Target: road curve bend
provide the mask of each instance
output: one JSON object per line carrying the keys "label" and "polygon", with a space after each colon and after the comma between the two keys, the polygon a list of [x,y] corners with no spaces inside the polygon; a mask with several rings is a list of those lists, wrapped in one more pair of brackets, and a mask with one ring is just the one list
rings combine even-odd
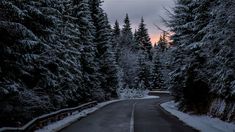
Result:
{"label": "road curve bend", "polygon": [[69,126],[60,131],[62,132],[196,132],[198,131],[188,126],[169,113],[164,110],[160,107],[160,104],[171,100],[173,98],[167,94],[159,94],[160,98],[159,99],[127,100],[114,103],[106,106],[86,117],[81,119]]}

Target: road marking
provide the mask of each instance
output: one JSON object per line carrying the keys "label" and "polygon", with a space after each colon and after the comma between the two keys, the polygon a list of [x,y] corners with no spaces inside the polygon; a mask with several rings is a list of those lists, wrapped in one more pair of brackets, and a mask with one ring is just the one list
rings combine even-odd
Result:
{"label": "road marking", "polygon": [[131,117],[130,126],[130,132],[134,132],[134,117],[135,105],[138,103],[134,103],[133,105]]}

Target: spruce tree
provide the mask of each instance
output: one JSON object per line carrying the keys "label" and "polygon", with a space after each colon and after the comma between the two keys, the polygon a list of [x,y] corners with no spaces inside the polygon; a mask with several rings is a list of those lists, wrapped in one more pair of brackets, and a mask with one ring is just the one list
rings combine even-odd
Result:
{"label": "spruce tree", "polygon": [[165,30],[162,35],[161,35],[157,45],[156,44],[156,48],[158,48],[162,51],[160,52],[164,52],[168,47],[168,43],[167,38]]}
{"label": "spruce tree", "polygon": [[[209,4],[207,1],[203,0],[202,3],[207,3],[207,5],[210,5],[211,9],[209,17],[210,19],[209,23],[200,31],[205,34],[201,42],[203,43],[203,51],[208,57],[206,65],[208,70],[206,72],[209,77],[209,81],[210,83],[211,89],[210,89],[212,93],[218,96],[226,96],[225,99],[233,101],[235,95],[234,91],[235,91],[234,85],[235,79],[235,55],[234,51],[235,49],[234,44],[235,36],[234,15],[235,17],[234,7],[235,3],[231,0],[224,1],[220,0],[212,1]],[[208,15],[209,13],[205,14],[200,15],[201,20],[203,18],[207,20],[208,18],[204,18],[204,15]],[[200,9],[208,9],[200,5]],[[200,21],[200,19],[196,21],[200,24],[204,24]],[[232,112],[229,109],[228,111]],[[229,118],[231,119],[231,115]]]}
{"label": "spruce tree", "polygon": [[[176,99],[180,104],[180,108],[185,110],[194,111],[200,113],[208,113],[208,109],[211,104],[210,100],[215,100],[215,96],[225,97],[221,100],[234,100],[229,97],[234,97],[233,91],[234,91],[233,87],[234,77],[234,66],[230,65],[234,63],[234,52],[232,52],[233,48],[232,44],[234,39],[234,30],[232,22],[233,21],[231,16],[234,16],[234,9],[233,11],[234,2],[230,1],[214,0],[203,0],[199,1],[185,0],[178,0],[171,19],[168,23],[174,33],[175,33],[172,38],[175,45],[173,52],[173,64],[175,68],[171,74],[171,88]],[[227,119],[231,119],[231,117],[228,113],[234,112],[234,110],[228,109],[224,110],[224,115]],[[213,113],[217,113],[217,106],[211,106],[210,112],[212,108]],[[221,115],[215,114],[217,116]]]}
{"label": "spruce tree", "polygon": [[115,55],[116,61],[118,64],[119,65],[121,53],[120,41],[121,37],[121,29],[120,29],[118,21],[116,19],[115,24],[112,31],[112,38],[113,48]]}
{"label": "spruce tree", "polygon": [[[51,35],[57,37],[54,28],[56,24],[56,17],[52,17],[48,14],[44,14],[43,9],[35,6],[45,3],[36,1],[32,2],[26,1],[18,1],[14,0],[8,1],[4,0],[0,2],[1,10],[0,16],[1,20],[0,32],[2,37],[1,48],[2,53],[1,61],[6,63],[1,63],[1,69],[5,71],[0,73],[2,78],[0,79],[2,83],[2,87],[9,96],[8,100],[3,100],[4,104],[1,108],[9,108],[12,104],[15,109],[3,109],[1,115],[1,119],[7,119],[3,116],[9,117],[10,115],[14,119],[5,120],[5,122],[13,122],[17,120],[21,122],[27,120],[32,117],[39,116],[39,115],[61,107],[64,103],[57,105],[53,102],[59,102],[54,98],[59,94],[55,91],[59,88],[58,77],[56,77],[58,65],[54,60],[56,60],[56,51],[60,48],[51,46],[53,46],[51,39]],[[46,5],[47,9],[53,9],[53,7]],[[11,69],[5,69],[6,64]],[[59,42],[57,46],[62,46]],[[11,102],[19,102],[15,104]],[[26,109],[28,113],[25,112]],[[10,44],[6,43],[10,42]]]}
{"label": "spruce tree", "polygon": [[126,14],[126,16],[124,20],[124,24],[121,32],[121,45],[119,45],[123,48],[126,48],[133,49],[134,47],[133,35],[131,25],[128,14]]}
{"label": "spruce tree", "polygon": [[151,89],[164,89],[164,85],[162,71],[161,71],[162,69],[160,61],[158,57],[154,57],[153,62],[153,69],[151,75]]}
{"label": "spruce tree", "polygon": [[194,14],[193,10],[195,9],[194,5],[193,0],[177,0],[176,5],[174,9],[174,14],[170,16],[171,18],[172,19],[168,21],[168,26],[172,29],[170,30],[176,34],[172,35],[172,38],[174,42],[174,45],[181,45],[186,44],[186,45],[190,44],[192,37],[191,38],[193,31],[193,25],[188,23],[190,23],[193,22],[195,14]]}
{"label": "spruce tree", "polygon": [[139,87],[137,86],[141,86],[142,90],[149,89],[151,89],[151,70],[150,72],[151,68],[150,61],[146,60],[146,58],[144,54],[141,55],[140,53],[138,60],[138,65],[137,72],[138,72],[136,77],[135,79],[135,83],[137,90]]}
{"label": "spruce tree", "polygon": [[124,20],[124,25],[122,31],[122,35],[125,35],[130,37],[131,40],[133,37],[132,31],[130,30],[132,30],[131,25],[129,18],[129,16],[127,13],[126,16]]}
{"label": "spruce tree", "polygon": [[104,91],[106,96],[106,100],[110,98],[110,96],[115,97],[117,96],[116,91],[118,87],[117,66],[117,64],[114,52],[114,46],[112,42],[112,31],[108,21],[107,15],[106,15],[101,7],[101,1],[97,0],[91,0],[90,2],[90,6],[92,14],[92,18],[95,26],[95,34],[96,36],[94,41],[96,45],[97,49],[96,59],[99,60],[99,75],[100,73],[99,79],[101,83],[100,86]]}
{"label": "spruce tree", "polygon": [[119,23],[116,19],[115,24],[113,28],[113,33],[114,37],[119,38],[121,36],[121,32],[119,24]]}
{"label": "spruce tree", "polygon": [[122,30],[121,29],[120,47],[120,54],[119,65],[122,69],[123,73],[123,84],[125,88],[133,88],[135,87],[134,78],[135,78],[137,73],[136,70],[137,70],[138,56],[136,51],[134,47],[135,47],[135,43],[131,29],[131,25],[128,14],[127,14],[124,20],[124,24]]}
{"label": "spruce tree", "polygon": [[[99,89],[99,83],[100,83],[97,79],[97,70],[98,72],[97,65],[98,65],[95,61],[96,47],[94,44],[94,33],[95,29],[94,24],[93,24],[90,10],[88,1],[86,0],[73,0],[72,16],[77,18],[77,24],[78,24],[81,35],[80,35],[81,51],[81,61],[80,59],[81,64],[81,68],[83,80],[83,86],[85,91],[82,92],[91,93],[97,89]],[[87,97],[91,97],[93,95],[91,95]]]}
{"label": "spruce tree", "polygon": [[145,24],[144,25],[144,20],[142,16],[141,22],[138,29],[136,36],[137,45],[140,46],[140,47],[143,51],[147,53],[146,56],[147,56],[151,59],[152,56],[150,51],[152,48],[152,46],[148,32],[148,31]]}
{"label": "spruce tree", "polygon": [[174,35],[171,37],[175,46],[179,47],[178,49],[173,52],[173,56],[177,56],[177,58],[173,63],[172,61],[172,65],[175,65],[177,69],[177,70],[174,71],[180,72],[176,74],[179,76],[174,76],[174,78],[171,78],[171,83],[173,84],[175,84],[170,87],[176,100],[178,101],[182,99],[183,95],[182,88],[183,83],[179,80],[182,80],[184,75],[181,71],[180,68],[186,64],[188,63],[186,62],[184,62],[185,54],[182,47],[179,46],[182,45],[186,46],[190,44],[190,40],[193,32],[192,29],[188,23],[192,22],[194,18],[193,7],[193,1],[191,0],[177,0],[177,1],[176,5],[174,9],[174,13],[171,17],[171,18],[168,22],[168,26],[170,27],[172,32],[174,32]]}

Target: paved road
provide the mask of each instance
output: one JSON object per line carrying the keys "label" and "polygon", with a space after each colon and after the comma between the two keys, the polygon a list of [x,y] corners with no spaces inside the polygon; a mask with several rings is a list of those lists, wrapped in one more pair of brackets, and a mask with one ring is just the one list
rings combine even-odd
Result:
{"label": "paved road", "polygon": [[132,100],[124,101],[119,102],[108,105],[97,111],[87,117],[80,120],[68,127],[62,130],[61,132],[197,132],[197,131],[189,127],[175,117],[171,115],[160,107],[159,104],[171,100],[170,96],[165,94],[161,94],[159,99]]}

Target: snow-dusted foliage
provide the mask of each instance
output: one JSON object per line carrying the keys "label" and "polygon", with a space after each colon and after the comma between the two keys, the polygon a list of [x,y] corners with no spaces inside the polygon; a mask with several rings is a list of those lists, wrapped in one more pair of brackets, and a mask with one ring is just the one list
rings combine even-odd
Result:
{"label": "snow-dusted foliage", "polygon": [[117,97],[117,95],[116,91],[119,87],[118,82],[119,81],[118,76],[118,67],[115,56],[115,50],[116,52],[114,45],[116,45],[112,43],[112,30],[110,25],[109,24],[107,16],[103,11],[101,7],[100,8],[101,2],[100,0],[90,0],[90,3],[93,21],[95,26],[95,38],[94,43],[96,44],[97,50],[96,58],[99,62],[99,74],[98,78],[99,78],[101,85],[100,83],[101,88],[105,91],[106,95],[106,99],[108,99],[111,97]]}
{"label": "snow-dusted foliage", "polygon": [[154,89],[169,89],[169,73],[170,73],[172,68],[171,64],[172,60],[171,52],[173,48],[170,45],[170,43],[167,39],[168,37],[165,31],[164,31],[159,40],[152,49],[153,58],[152,63],[152,72],[151,76],[152,84],[151,88]]}
{"label": "snow-dusted foliage", "polygon": [[152,80],[151,87],[153,89],[166,89],[165,85],[164,87],[163,71],[164,66],[162,64],[160,60],[160,54],[158,52],[160,51],[156,50],[155,51],[154,50],[155,54],[153,58],[153,64],[152,68],[153,67],[151,75],[151,82]]}
{"label": "snow-dusted foliage", "polygon": [[135,83],[135,87],[141,89],[151,89],[152,87],[152,77],[151,79],[152,71],[152,64],[150,60],[149,61],[149,57],[146,52],[141,52],[143,53],[139,53],[138,60],[137,72],[137,76],[134,79]]}
{"label": "snow-dusted foliage", "polygon": [[[118,78],[117,76],[119,86],[117,91],[119,96],[120,97],[127,96],[134,91],[136,91],[133,93],[141,93],[136,95],[138,95],[143,94],[146,89],[151,89],[152,85],[151,74],[152,76],[152,54],[150,51],[152,47],[146,26],[144,23],[144,19],[142,17],[141,22],[138,31],[133,36],[131,25],[128,14],[127,14],[124,20],[124,24],[122,29],[120,29],[119,25],[120,24],[116,21],[112,31],[112,36],[113,36],[112,40],[114,49],[114,57],[118,63]],[[129,98],[130,97],[123,97],[125,98]]]}
{"label": "snow-dusted foliage", "polygon": [[136,48],[139,49],[143,50],[147,57],[151,60],[152,56],[150,50],[151,52],[152,46],[148,32],[148,31],[144,22],[144,20],[142,17],[138,30],[135,34],[135,38],[137,45],[136,43]]}
{"label": "snow-dusted foliage", "polygon": [[147,96],[149,92],[149,90],[145,89],[134,89],[124,88],[120,88],[122,89],[118,89],[118,93],[120,98],[123,99],[131,99],[142,98]]}
{"label": "snow-dusted foliage", "polygon": [[[0,92],[0,126],[14,126],[22,124],[36,116],[52,111],[67,107],[72,107],[90,100],[106,100],[116,96],[116,89],[120,86],[118,75],[118,68],[116,67],[115,50],[113,50],[111,31],[106,15],[100,7],[99,1],[85,0],[32,0],[28,1],[10,0],[1,0],[0,3]],[[99,2],[91,7],[91,2]]]}
{"label": "snow-dusted foliage", "polygon": [[113,35],[114,33],[114,43],[116,43],[117,47],[117,58],[118,64],[122,71],[122,80],[123,80],[122,84],[124,88],[134,88],[134,79],[137,75],[137,61],[138,55],[133,49],[134,42],[133,35],[131,30],[131,26],[130,21],[128,15],[126,15],[126,17],[124,21],[124,25],[121,31],[119,31],[119,26],[117,22],[114,28]]}
{"label": "snow-dusted foliage", "polygon": [[179,107],[183,110],[188,111],[194,111],[198,113],[208,113],[230,121],[235,120],[234,110],[235,100],[234,90],[235,70],[235,56],[234,52],[235,30],[234,26],[235,14],[235,8],[234,10],[235,2],[231,0],[224,1],[220,0],[177,0],[176,5],[174,9],[174,13],[170,15],[170,19],[167,23],[171,30],[174,34],[172,38],[174,46],[168,54],[172,54],[173,60],[171,64],[173,69],[170,75],[170,87],[176,100],[180,103]]}
{"label": "snow-dusted foliage", "polygon": [[[151,63],[152,56],[150,51],[152,47],[146,26],[144,23],[144,19],[142,17],[141,22],[138,30],[134,35],[132,34],[130,21],[128,15],[126,15],[123,28],[120,33],[117,21],[114,28],[114,33],[116,37],[121,39],[119,40],[117,45],[119,45],[117,53],[119,56],[117,59],[119,63],[119,65],[122,69],[123,73],[123,82],[124,88],[135,89],[151,89],[151,77],[152,61]],[[120,34],[120,38],[119,35],[118,34]]]}

